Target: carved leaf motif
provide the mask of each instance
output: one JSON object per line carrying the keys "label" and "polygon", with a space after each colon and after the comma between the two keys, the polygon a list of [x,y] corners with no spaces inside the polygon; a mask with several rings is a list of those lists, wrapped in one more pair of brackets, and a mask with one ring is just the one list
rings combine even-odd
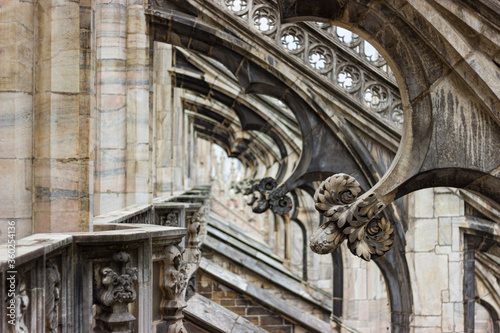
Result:
{"label": "carved leaf motif", "polygon": [[319,227],[310,239],[310,246],[313,251],[320,254],[326,254],[335,250],[344,239],[348,239],[348,245],[352,253],[368,261],[374,256],[380,256],[389,250],[393,242],[393,228],[391,223],[384,218],[373,220],[382,210],[385,206],[374,193],[364,195],[358,199],[361,189],[359,183],[351,176],[344,174],[336,174],[326,179],[317,190],[314,197],[316,209],[327,218],[327,222]]}
{"label": "carved leaf motif", "polygon": [[336,222],[332,221],[329,221],[318,228],[314,233],[311,238],[310,242],[310,246],[313,252],[320,254],[327,254],[332,252],[346,239],[346,235],[342,231],[341,229],[337,227]]}

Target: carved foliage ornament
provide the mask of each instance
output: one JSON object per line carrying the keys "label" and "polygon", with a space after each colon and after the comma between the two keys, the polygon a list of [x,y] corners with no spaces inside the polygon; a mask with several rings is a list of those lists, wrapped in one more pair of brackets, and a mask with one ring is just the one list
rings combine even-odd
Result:
{"label": "carved foliage ornament", "polygon": [[101,303],[107,306],[111,306],[117,303],[131,303],[135,301],[136,297],[136,293],[133,288],[133,284],[137,279],[137,267],[128,267],[128,263],[130,262],[130,255],[124,252],[120,252],[113,255],[113,259],[118,262],[121,262],[123,266],[121,274],[116,273],[112,268],[108,267],[102,268],[100,272],[102,279],[101,281],[103,286],[98,293],[98,298]]}
{"label": "carved foliage ornament", "polygon": [[[276,214],[281,215],[287,214],[292,209],[292,200],[286,195],[287,191],[283,186],[278,188],[276,180],[271,177],[267,177],[260,180],[244,181],[240,182],[240,192],[248,196],[247,205],[252,206],[252,211],[255,213],[260,214],[270,209]],[[243,191],[243,187],[249,184],[253,184],[249,187],[246,187]]]}
{"label": "carved foliage ornament", "polygon": [[105,267],[99,270],[101,286],[97,292],[97,300],[102,306],[100,312],[97,316],[95,332],[130,332],[130,327],[129,323],[137,319],[128,311],[128,304],[134,302],[137,296],[136,292],[133,288],[133,284],[137,279],[138,268],[130,266],[131,259],[129,254],[123,251],[114,254],[112,259],[120,265],[119,273],[110,267]]}
{"label": "carved foliage ornament", "polygon": [[392,224],[384,218],[374,218],[377,214],[381,212],[385,206],[374,193],[364,195],[358,199],[361,189],[359,183],[352,177],[346,174],[336,174],[326,179],[317,190],[314,196],[315,208],[328,219],[315,231],[310,240],[310,246],[314,253],[327,254],[333,252],[347,238],[349,248],[352,253],[368,261],[375,256],[381,256],[390,249],[393,242],[394,232]]}
{"label": "carved foliage ornament", "polygon": [[183,257],[183,253],[175,245],[170,245],[164,248],[165,259],[162,262],[161,278],[160,287],[163,296],[160,307],[162,314],[162,319],[168,322],[167,333],[185,333],[187,332],[183,325],[182,318],[184,317],[182,311],[186,306],[186,302],[183,300],[182,295],[187,285],[187,281],[186,262]]}

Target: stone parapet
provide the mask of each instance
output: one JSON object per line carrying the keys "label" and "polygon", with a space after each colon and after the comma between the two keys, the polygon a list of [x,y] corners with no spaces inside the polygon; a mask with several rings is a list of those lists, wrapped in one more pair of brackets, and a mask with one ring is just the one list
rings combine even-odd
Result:
{"label": "stone parapet", "polygon": [[[40,332],[159,332],[182,327],[183,310],[186,305],[184,300],[189,279],[195,272],[199,263],[195,260],[189,260],[199,243],[190,240],[183,242],[183,237],[189,233],[186,229],[192,228],[194,219],[186,218],[186,211],[193,210],[192,217],[206,207],[200,203],[170,202],[151,205],[135,205],[94,218],[94,232],[35,234],[10,243],[0,244],[0,273],[2,284],[0,295],[5,302],[0,305],[1,322],[0,331],[5,332],[33,331]],[[171,225],[164,223],[170,219]],[[192,270],[189,276],[187,268]]]}

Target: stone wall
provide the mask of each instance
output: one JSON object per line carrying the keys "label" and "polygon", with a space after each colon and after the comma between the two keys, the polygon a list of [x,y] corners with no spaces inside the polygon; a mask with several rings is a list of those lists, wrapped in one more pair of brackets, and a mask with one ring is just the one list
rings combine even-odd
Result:
{"label": "stone wall", "polygon": [[258,326],[270,332],[282,333],[303,332],[304,329],[269,309],[261,305],[251,298],[221,284],[199,270],[197,276],[197,292],[201,295],[208,298],[243,317]]}

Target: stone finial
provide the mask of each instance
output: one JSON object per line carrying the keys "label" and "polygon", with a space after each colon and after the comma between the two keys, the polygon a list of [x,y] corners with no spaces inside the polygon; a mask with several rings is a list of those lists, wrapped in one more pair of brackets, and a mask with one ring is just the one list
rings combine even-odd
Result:
{"label": "stone finial", "polygon": [[131,332],[130,327],[130,323],[136,319],[128,310],[128,304],[134,302],[137,296],[136,292],[133,288],[133,284],[137,279],[137,273],[138,271],[136,267],[130,267],[130,263],[131,259],[129,254],[125,252],[118,252],[113,255],[113,260],[121,265],[120,273],[109,267],[105,267],[100,270],[98,279],[100,280],[101,286],[97,293],[97,300],[101,307],[100,312],[97,316],[97,322],[95,332],[103,333],[114,332]]}
{"label": "stone finial", "polygon": [[45,297],[45,311],[46,315],[45,328],[46,332],[54,333],[58,332],[59,318],[58,316],[60,300],[61,276],[57,265],[54,260],[50,259],[46,263]]}
{"label": "stone finial", "polygon": [[367,193],[358,198],[361,188],[358,182],[352,177],[346,174],[335,174],[324,181],[316,191],[314,197],[316,209],[328,219],[315,231],[310,240],[310,246],[313,251],[319,254],[327,254],[332,252],[347,238],[348,246],[352,253],[368,261],[374,256],[381,256],[390,249],[394,236],[394,229],[391,223],[384,218],[374,218],[385,208],[385,204],[380,201],[374,193]]}
{"label": "stone finial", "polygon": [[183,310],[186,306],[186,302],[183,300],[182,295],[187,285],[186,263],[183,257],[183,253],[175,245],[171,245],[164,248],[165,259],[162,262],[160,287],[162,291],[162,298],[160,306],[162,317],[167,323],[167,333],[176,333],[187,332],[183,325],[182,318],[184,317],[182,313]]}

